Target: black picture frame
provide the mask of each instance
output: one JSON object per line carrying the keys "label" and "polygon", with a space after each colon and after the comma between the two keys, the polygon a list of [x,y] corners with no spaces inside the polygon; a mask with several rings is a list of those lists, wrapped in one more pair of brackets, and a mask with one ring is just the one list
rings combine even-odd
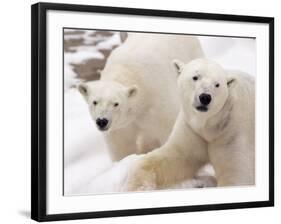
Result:
{"label": "black picture frame", "polygon": [[[38,3],[31,6],[31,24],[32,28],[31,33],[31,62],[32,60],[31,69],[31,94],[32,98],[31,113],[32,138],[31,169],[31,218],[37,221],[69,220],[78,219],[124,216],[171,213],[214,210],[261,207],[274,206],[274,18],[268,17],[262,17],[201,13],[177,11],[169,11],[145,9],[110,7],[67,4],[44,3]],[[47,95],[46,68],[46,46],[47,48],[46,37],[47,33],[46,26],[46,14],[48,10],[57,10],[93,13],[104,13],[130,15],[177,18],[184,18],[214,20],[242,22],[249,22],[269,24],[269,113],[269,200],[265,201],[234,203],[188,206],[168,207],[122,210],[93,212],[60,214],[54,214],[50,215],[46,213],[46,189],[46,150],[47,140],[46,136],[47,122],[47,108],[46,99]]]}

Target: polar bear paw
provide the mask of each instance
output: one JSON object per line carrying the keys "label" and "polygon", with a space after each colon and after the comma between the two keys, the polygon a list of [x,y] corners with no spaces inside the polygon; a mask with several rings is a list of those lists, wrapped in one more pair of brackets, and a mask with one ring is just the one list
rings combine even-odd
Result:
{"label": "polar bear paw", "polygon": [[142,159],[129,171],[125,185],[123,189],[125,191],[142,191],[153,190],[157,189],[157,175],[154,168],[155,166],[153,160],[146,159]]}

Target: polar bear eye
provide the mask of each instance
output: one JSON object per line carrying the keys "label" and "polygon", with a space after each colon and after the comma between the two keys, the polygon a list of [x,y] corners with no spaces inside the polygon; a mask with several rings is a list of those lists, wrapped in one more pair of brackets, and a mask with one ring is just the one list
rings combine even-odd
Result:
{"label": "polar bear eye", "polygon": [[96,105],[97,105],[97,101],[93,101],[93,104]]}
{"label": "polar bear eye", "polygon": [[120,103],[114,103],[114,107],[117,107],[119,104]]}
{"label": "polar bear eye", "polygon": [[214,86],[217,88],[221,85],[218,83]]}
{"label": "polar bear eye", "polygon": [[193,76],[193,80],[196,81],[198,80],[198,76]]}

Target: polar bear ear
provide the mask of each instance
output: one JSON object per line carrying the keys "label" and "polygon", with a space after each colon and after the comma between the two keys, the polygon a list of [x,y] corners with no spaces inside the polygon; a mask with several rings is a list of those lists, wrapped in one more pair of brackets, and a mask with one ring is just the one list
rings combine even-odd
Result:
{"label": "polar bear ear", "polygon": [[130,97],[131,97],[137,94],[138,88],[135,86],[131,86],[133,87],[129,87],[127,90],[127,96]]}
{"label": "polar bear ear", "polygon": [[228,88],[230,88],[234,86],[235,84],[235,78],[231,77],[228,77],[227,80],[227,84]]}
{"label": "polar bear ear", "polygon": [[184,63],[177,59],[174,59],[172,62],[172,63],[175,68],[178,75],[180,75],[183,69]]}
{"label": "polar bear ear", "polygon": [[79,84],[78,84],[77,88],[81,94],[85,97],[89,96],[88,95],[88,87],[86,83],[81,83]]}

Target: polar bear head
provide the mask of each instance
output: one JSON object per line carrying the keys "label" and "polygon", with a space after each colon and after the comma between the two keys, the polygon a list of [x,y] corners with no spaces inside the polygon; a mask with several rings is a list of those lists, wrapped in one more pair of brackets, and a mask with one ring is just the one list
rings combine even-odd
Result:
{"label": "polar bear head", "polygon": [[178,82],[179,90],[182,100],[182,101],[189,111],[191,107],[195,112],[205,116],[212,116],[218,113],[223,107],[228,98],[230,89],[235,84],[235,79],[229,76],[225,70],[221,66],[214,62],[206,59],[196,59],[186,64],[185,64],[178,60],[174,60],[173,63],[177,71],[178,75]]}
{"label": "polar bear head", "polygon": [[117,129],[126,125],[134,119],[134,116],[132,112],[132,100],[137,93],[137,86],[126,87],[116,82],[108,81],[92,81],[87,83],[82,83],[78,85],[78,91],[82,94],[88,105],[90,112],[92,118],[96,124],[97,128],[102,131]]}

